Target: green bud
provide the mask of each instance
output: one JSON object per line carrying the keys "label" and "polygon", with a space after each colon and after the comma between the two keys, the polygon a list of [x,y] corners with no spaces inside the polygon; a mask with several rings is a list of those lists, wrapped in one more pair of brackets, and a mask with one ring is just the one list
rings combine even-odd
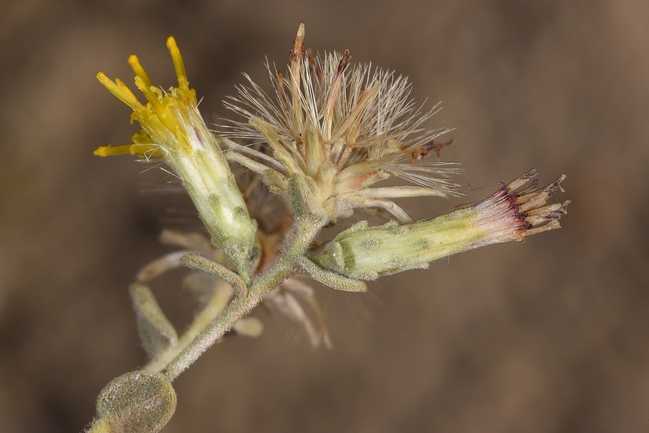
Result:
{"label": "green bud", "polygon": [[565,213],[568,202],[546,205],[549,198],[555,191],[561,189],[560,184],[565,175],[544,188],[538,188],[536,183],[526,189],[516,192],[537,173],[532,170],[476,205],[462,208],[430,220],[401,225],[392,222],[378,227],[354,226],[342,232],[312,256],[313,261],[322,267],[354,279],[373,280],[380,276],[393,274],[411,269],[426,268],[431,261],[490,244],[512,241],[522,241],[526,236],[558,228],[558,220]]}

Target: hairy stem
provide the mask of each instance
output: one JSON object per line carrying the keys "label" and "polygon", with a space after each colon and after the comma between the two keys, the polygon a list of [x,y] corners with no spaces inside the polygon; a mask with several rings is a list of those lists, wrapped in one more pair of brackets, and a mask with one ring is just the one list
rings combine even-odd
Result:
{"label": "hairy stem", "polygon": [[[224,309],[230,301],[232,296],[231,293],[216,289],[208,303],[194,319],[189,327],[183,333],[179,338],[177,344],[158,354],[145,366],[145,370],[153,372],[160,372],[210,324]],[[220,280],[217,284],[230,286],[225,280]]]}
{"label": "hairy stem", "polygon": [[281,256],[273,266],[253,283],[246,296],[236,296],[209,324],[164,368],[163,373],[172,381],[192,364],[211,346],[228,331],[232,328],[233,324],[247,314],[265,298],[269,292],[287,278],[295,274],[299,258],[303,256],[312,242],[322,225],[314,219],[307,217],[297,218],[294,224],[294,231],[285,254]]}

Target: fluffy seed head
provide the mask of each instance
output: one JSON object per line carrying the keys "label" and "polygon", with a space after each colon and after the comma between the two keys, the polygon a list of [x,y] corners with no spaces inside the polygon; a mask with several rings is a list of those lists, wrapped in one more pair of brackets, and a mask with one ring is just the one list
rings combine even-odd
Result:
{"label": "fluffy seed head", "polygon": [[[289,58],[290,62],[286,72],[280,72],[267,64],[273,89],[269,94],[246,74],[248,85],[238,87],[238,95],[227,100],[226,106],[244,119],[231,121],[220,129],[234,155],[231,159],[264,176],[264,180],[275,193],[286,194],[286,179],[297,172],[303,173],[313,180],[313,192],[332,219],[350,214],[354,208],[381,209],[404,221],[410,219],[391,199],[399,197],[428,196],[447,196],[455,193],[456,185],[448,179],[459,170],[451,163],[425,161],[428,154],[442,146],[436,139],[451,129],[426,130],[422,124],[440,109],[438,104],[426,112],[410,98],[411,86],[406,77],[367,65],[352,65],[349,51],[316,55],[304,48],[304,25],[300,24]],[[412,185],[390,188],[368,188],[374,184],[391,176],[400,177]],[[243,140],[245,147],[233,142]]]}

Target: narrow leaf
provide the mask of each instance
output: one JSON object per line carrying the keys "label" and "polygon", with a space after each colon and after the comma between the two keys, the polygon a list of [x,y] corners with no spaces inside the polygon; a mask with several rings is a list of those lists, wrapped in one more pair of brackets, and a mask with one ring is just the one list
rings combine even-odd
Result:
{"label": "narrow leaf", "polygon": [[150,357],[154,357],[159,352],[177,343],[178,337],[176,331],[161,309],[149,287],[142,283],[135,283],[129,289],[130,293],[136,313],[136,317],[139,335],[145,350]]}

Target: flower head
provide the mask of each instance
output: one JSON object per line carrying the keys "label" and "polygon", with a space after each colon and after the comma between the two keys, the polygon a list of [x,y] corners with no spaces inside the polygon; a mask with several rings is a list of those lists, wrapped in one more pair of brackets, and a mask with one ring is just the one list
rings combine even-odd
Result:
{"label": "flower head", "polygon": [[[403,222],[411,221],[407,214],[393,202],[393,198],[423,196],[445,196],[454,194],[456,185],[448,180],[457,170],[452,164],[424,160],[431,150],[440,149],[436,139],[450,129],[429,131],[422,128],[422,123],[436,112],[437,106],[424,113],[410,98],[410,85],[405,77],[366,65],[350,67],[351,54],[346,49],[343,54],[326,54],[321,58],[304,49],[305,24],[300,24],[290,55],[290,63],[286,74],[268,68],[274,87],[273,96],[269,95],[248,77],[250,87],[238,87],[238,96],[228,99],[227,107],[246,119],[222,128],[222,134],[227,137],[247,140],[253,146],[247,147],[225,140],[231,151],[229,158],[262,175],[272,191],[282,195],[287,195],[287,179],[297,173],[306,175],[314,195],[331,220],[351,214],[355,208],[389,213]],[[391,176],[397,176],[411,183],[407,186],[369,188],[374,184]]]}
{"label": "flower head", "polygon": [[376,227],[367,227],[367,222],[362,222],[339,234],[312,256],[314,261],[323,267],[351,278],[372,280],[383,275],[388,275],[411,269],[426,268],[431,261],[487,245],[512,241],[523,241],[525,237],[542,232],[559,228],[559,220],[566,211],[569,201],[562,203],[546,204],[551,195],[561,188],[565,175],[543,188],[539,188],[537,179],[529,187],[521,190],[536,174],[536,170],[531,170],[476,205],[463,207],[431,220],[401,226],[391,223]]}
{"label": "flower head", "polygon": [[253,255],[256,225],[249,215],[241,193],[237,186],[226,159],[215,138],[204,122],[198,110],[195,90],[190,88],[181,54],[174,39],[170,37],[167,41],[178,79],[178,87],[173,87],[167,92],[155,87],[136,56],[129,56],[129,62],[135,73],[135,85],[145,96],[147,103],[143,105],[121,80],[112,81],[101,72],[96,75],[102,84],[119,99],[133,109],[131,120],[137,121],[142,127],[142,131],[133,135],[133,144],[117,146],[103,146],[94,151],[95,155],[102,156],[125,154],[137,154],[147,157],[155,156],[164,158],[182,181],[193,201],[215,244],[222,248],[242,276],[249,280],[250,259]]}

